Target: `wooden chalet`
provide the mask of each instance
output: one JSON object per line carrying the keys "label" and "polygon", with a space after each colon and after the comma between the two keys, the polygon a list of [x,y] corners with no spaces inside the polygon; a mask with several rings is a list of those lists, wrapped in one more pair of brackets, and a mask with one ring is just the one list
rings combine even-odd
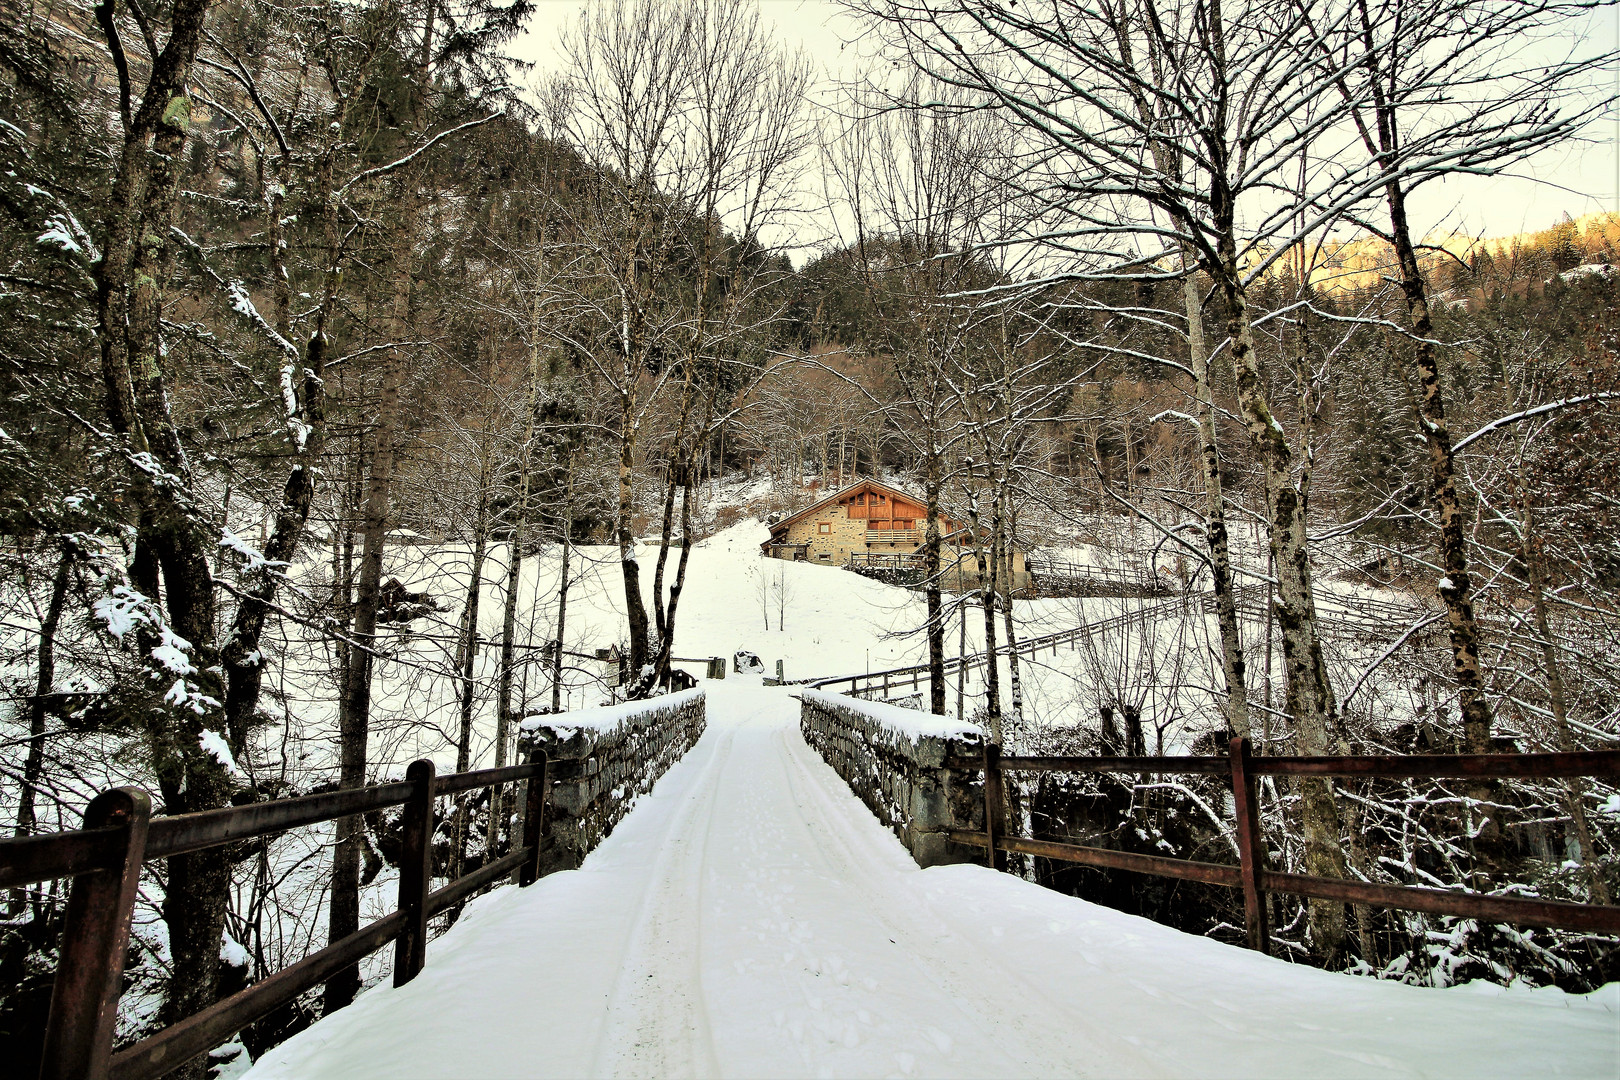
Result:
{"label": "wooden chalet", "polygon": [[[761,544],[761,552],[771,558],[840,566],[860,571],[916,571],[922,568],[921,549],[926,539],[927,513],[923,500],[869,478],[855,483],[770,526],[772,536]],[[977,586],[977,570],[968,529],[944,512],[938,521],[942,537],[941,562],[946,588]],[[1022,552],[1013,553],[1013,589],[1024,588],[1028,577]]]}

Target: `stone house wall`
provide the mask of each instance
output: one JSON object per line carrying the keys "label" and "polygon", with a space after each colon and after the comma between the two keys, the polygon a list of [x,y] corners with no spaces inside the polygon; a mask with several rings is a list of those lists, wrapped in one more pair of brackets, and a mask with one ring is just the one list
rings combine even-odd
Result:
{"label": "stone house wall", "polygon": [[[868,531],[865,519],[849,519],[847,507],[839,502],[825,507],[811,518],[792,523],[787,532],[787,544],[807,546],[807,561],[828,565],[844,565],[852,552],[866,552],[868,548]],[[829,527],[825,534],[819,530],[823,523]]]}

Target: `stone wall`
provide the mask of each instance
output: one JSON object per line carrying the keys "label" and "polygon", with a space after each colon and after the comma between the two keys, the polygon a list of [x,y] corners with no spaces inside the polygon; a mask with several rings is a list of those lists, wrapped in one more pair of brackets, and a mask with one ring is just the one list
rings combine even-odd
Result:
{"label": "stone wall", "polygon": [[883,824],[891,828],[921,866],[983,860],[982,850],[948,841],[947,829],[983,830],[983,782],[980,770],[954,770],[944,767],[948,756],[982,756],[982,739],[977,729],[940,716],[806,688],[801,695],[801,729],[805,739],[834,769]]}
{"label": "stone wall", "polygon": [[651,790],[657,780],[696,743],[706,726],[706,697],[702,687],[645,700],[566,713],[525,718],[520,725],[520,749],[524,754],[536,747],[549,754],[552,784],[544,831],[541,874],[576,868],[629,810],[637,797]]}

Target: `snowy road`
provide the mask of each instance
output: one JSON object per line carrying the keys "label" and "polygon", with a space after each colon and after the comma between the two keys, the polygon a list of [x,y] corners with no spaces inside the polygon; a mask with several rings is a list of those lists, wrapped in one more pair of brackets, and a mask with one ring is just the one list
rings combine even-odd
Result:
{"label": "snowy road", "polygon": [[426,971],[404,989],[381,987],[264,1056],[249,1074],[255,1080],[337,1078],[803,1076],[1439,1077],[1615,1076],[1620,1073],[1620,983],[1583,999],[1552,991],[1426,990],[1323,973],[1182,934],[970,865],[921,870],[798,735],[796,704],[784,691],[709,682],[709,732],[578,871],[551,875],[527,890],[504,888],[472,905],[453,931],[430,946]]}

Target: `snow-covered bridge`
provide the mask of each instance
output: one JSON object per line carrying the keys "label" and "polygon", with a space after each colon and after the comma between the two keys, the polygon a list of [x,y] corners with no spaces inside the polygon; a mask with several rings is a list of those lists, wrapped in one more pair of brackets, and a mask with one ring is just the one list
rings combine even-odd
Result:
{"label": "snow-covered bridge", "polygon": [[968,864],[921,869],[800,736],[797,705],[786,690],[711,682],[707,732],[577,871],[555,873],[526,889],[500,889],[473,904],[451,931],[430,946],[426,971],[402,988],[379,987],[265,1055],[249,1074],[256,1080],[383,1077],[762,1076],[1469,1076],[1614,1076],[1620,1073],[1620,984],[1586,997],[1482,987],[1430,990],[1327,973],[1188,935]]}

